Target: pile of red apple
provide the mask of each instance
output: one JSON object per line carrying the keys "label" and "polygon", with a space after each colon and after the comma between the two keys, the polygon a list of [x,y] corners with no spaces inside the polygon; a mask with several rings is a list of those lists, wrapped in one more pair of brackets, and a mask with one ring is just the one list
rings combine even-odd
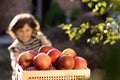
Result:
{"label": "pile of red apple", "polygon": [[77,54],[73,49],[69,48],[67,48],[62,51],[61,51],[58,49],[51,46],[47,46],[43,45],[45,46],[41,46],[37,52],[32,50],[26,51],[27,52],[22,52],[19,56],[17,60],[18,64],[22,67],[23,70],[65,70],[80,69],[86,69],[87,67],[87,63],[86,59],[82,57],[77,55]]}

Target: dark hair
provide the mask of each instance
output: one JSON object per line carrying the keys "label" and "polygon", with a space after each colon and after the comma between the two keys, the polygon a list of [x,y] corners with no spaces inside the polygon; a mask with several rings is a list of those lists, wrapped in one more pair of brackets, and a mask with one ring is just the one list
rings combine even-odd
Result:
{"label": "dark hair", "polygon": [[17,15],[16,15],[10,23],[8,27],[7,33],[14,39],[16,39],[17,38],[15,34],[18,29],[23,28],[25,24],[27,24],[32,28],[34,32],[33,33],[34,36],[37,35],[37,34],[40,30],[40,26],[38,21],[36,20],[34,16],[29,13],[21,13]]}
{"label": "dark hair", "polygon": [[13,26],[12,31],[14,32],[21,28],[24,28],[22,27],[26,24],[28,24],[34,31],[36,27],[37,26],[34,20],[32,19],[34,18],[21,18],[23,19],[19,19],[15,25]]}

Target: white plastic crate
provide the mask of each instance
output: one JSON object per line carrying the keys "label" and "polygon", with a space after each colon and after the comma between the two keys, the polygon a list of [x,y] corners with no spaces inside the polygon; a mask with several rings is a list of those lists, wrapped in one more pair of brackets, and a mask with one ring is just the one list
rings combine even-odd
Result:
{"label": "white plastic crate", "polygon": [[21,68],[22,67],[17,64],[16,68],[17,70],[16,69],[16,74],[17,80],[88,80],[90,77],[90,69],[89,68],[85,69],[77,70],[45,70],[31,71],[25,71]]}

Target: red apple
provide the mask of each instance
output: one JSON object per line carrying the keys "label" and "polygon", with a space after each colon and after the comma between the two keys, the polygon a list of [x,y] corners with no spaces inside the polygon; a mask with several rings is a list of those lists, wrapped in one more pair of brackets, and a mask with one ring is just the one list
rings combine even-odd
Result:
{"label": "red apple", "polygon": [[72,69],[74,66],[74,58],[73,57],[64,55],[65,56],[60,56],[57,61],[56,66],[57,64],[56,68],[61,69],[66,69],[64,70]]}
{"label": "red apple", "polygon": [[36,71],[37,70],[35,66],[30,66],[28,67],[24,70],[31,71]]}
{"label": "red apple", "polygon": [[87,62],[85,58],[78,56],[77,56],[73,59],[75,60],[75,64],[73,69],[83,69],[87,68]]}
{"label": "red apple", "polygon": [[43,53],[47,53],[47,52],[54,47],[51,46],[44,45],[42,46],[38,49],[38,53],[43,52]]}
{"label": "red apple", "polygon": [[30,50],[29,51],[23,52],[19,55],[17,61],[20,66],[24,69],[28,67],[33,64],[34,55],[35,57],[37,54],[37,52]]}
{"label": "red apple", "polygon": [[[27,50],[29,51],[25,51],[31,54],[32,58],[32,61],[33,59],[38,53],[36,51],[32,50]],[[32,62],[33,64],[33,61]]]}
{"label": "red apple", "polygon": [[62,52],[59,50],[55,48],[50,50],[46,53],[50,56],[50,57],[52,61],[52,64],[54,64],[58,58],[62,55]]}
{"label": "red apple", "polygon": [[29,51],[25,51],[27,52],[33,55],[33,56],[38,54],[37,53],[37,52],[33,50],[27,50]]}
{"label": "red apple", "polygon": [[48,68],[51,64],[51,59],[47,54],[43,53],[39,53],[39,54],[35,56],[33,62],[37,69],[40,70],[44,70]]}
{"label": "red apple", "polygon": [[71,48],[67,48],[62,51],[62,55],[68,55],[74,57],[77,55],[75,51]]}
{"label": "red apple", "polygon": [[52,64],[46,69],[49,70],[56,70],[56,69]]}

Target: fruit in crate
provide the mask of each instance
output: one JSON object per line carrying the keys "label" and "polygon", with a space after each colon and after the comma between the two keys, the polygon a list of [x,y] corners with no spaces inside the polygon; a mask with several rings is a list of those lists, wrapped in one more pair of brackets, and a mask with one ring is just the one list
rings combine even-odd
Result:
{"label": "fruit in crate", "polygon": [[30,66],[28,67],[24,70],[31,71],[36,71],[37,70],[35,66]]}
{"label": "fruit in crate", "polygon": [[52,64],[54,64],[58,58],[62,55],[62,52],[59,50],[55,48],[52,49],[47,52],[47,53],[50,57],[52,61]]}
{"label": "fruit in crate", "polygon": [[51,46],[44,45],[42,46],[38,49],[38,53],[43,52],[43,53],[47,53],[47,52],[54,47]]}
{"label": "fruit in crate", "polygon": [[62,70],[69,70],[73,68],[74,66],[74,58],[72,56],[62,55],[64,56],[60,56],[57,61],[56,64],[56,68]]}
{"label": "fruit in crate", "polygon": [[75,60],[75,64],[73,69],[83,69],[87,68],[87,62],[85,58],[78,56],[77,56],[73,59]]}
{"label": "fruit in crate", "polygon": [[56,69],[52,64],[46,69],[49,70],[56,70]]}
{"label": "fruit in crate", "polygon": [[33,62],[34,66],[35,64],[36,69],[40,70],[44,70],[48,68],[51,64],[51,62],[52,62],[50,57],[45,53],[41,53],[43,52],[39,53],[37,53],[39,54],[35,56]]}
{"label": "fruit in crate", "polygon": [[28,67],[33,64],[34,55],[35,57],[37,54],[38,53],[32,50],[28,50],[30,51],[23,52],[19,55],[17,61],[20,66],[24,69]]}
{"label": "fruit in crate", "polygon": [[77,55],[75,51],[76,50],[74,50],[71,48],[67,48],[62,51],[62,55],[68,55],[74,57]]}

